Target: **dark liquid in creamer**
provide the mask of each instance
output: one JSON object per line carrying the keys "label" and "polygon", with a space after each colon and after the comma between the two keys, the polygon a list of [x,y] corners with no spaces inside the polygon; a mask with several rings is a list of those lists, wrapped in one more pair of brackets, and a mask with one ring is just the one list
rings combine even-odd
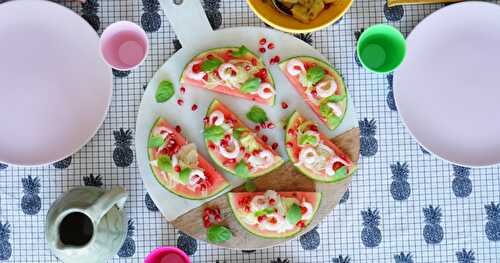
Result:
{"label": "dark liquid in creamer", "polygon": [[92,222],[88,216],[83,213],[78,212],[74,212],[69,214],[64,218],[59,226],[59,237],[62,243],[66,245],[79,246],[83,246],[88,243],[91,239],[93,234],[93,227]]}

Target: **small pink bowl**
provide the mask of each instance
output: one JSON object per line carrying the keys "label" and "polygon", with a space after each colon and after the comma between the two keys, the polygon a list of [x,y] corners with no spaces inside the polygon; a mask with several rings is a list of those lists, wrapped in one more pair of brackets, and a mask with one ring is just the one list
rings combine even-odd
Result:
{"label": "small pink bowl", "polygon": [[175,247],[161,247],[154,249],[146,258],[144,262],[145,263],[191,263],[191,262],[188,256],[181,250]]}
{"label": "small pink bowl", "polygon": [[131,70],[142,64],[148,53],[149,49],[149,42],[146,33],[141,27],[134,23],[127,21],[119,21],[108,26],[103,32],[100,39],[100,49],[103,60],[111,67],[118,70]]}

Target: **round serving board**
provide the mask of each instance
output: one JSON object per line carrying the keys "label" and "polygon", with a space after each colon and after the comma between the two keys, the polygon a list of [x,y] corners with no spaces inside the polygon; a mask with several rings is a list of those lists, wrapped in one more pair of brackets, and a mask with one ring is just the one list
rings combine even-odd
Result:
{"label": "round serving board", "polygon": [[[238,191],[244,180],[223,172],[231,186],[222,193],[210,199],[198,201],[184,199],[163,188],[155,179],[150,169],[147,152],[147,145],[150,129],[158,117],[162,117],[172,124],[181,126],[183,135],[191,142],[195,143],[200,154],[209,157],[203,139],[203,120],[208,106],[213,99],[217,99],[226,105],[250,127],[254,127],[244,116],[254,103],[249,101],[193,87],[187,86],[185,94],[180,94],[178,80],[186,64],[197,54],[210,48],[245,45],[254,52],[258,50],[259,40],[264,37],[269,42],[275,43],[275,48],[266,52],[262,57],[266,64],[272,56],[278,55],[283,59],[291,56],[304,55],[316,57],[328,61],[325,57],[309,45],[290,35],[270,29],[253,27],[230,28],[216,31],[212,31],[199,1],[185,1],[180,5],[175,5],[169,0],[165,0],[161,3],[183,47],[171,57],[155,74],[149,83],[141,102],[137,120],[136,135],[136,143],[137,161],[146,189],[164,217],[182,231],[198,239],[206,240],[206,230],[202,224],[202,214],[204,207],[217,205],[222,211],[225,225],[229,226],[235,237],[218,245],[236,249],[254,249],[273,246],[288,239],[274,240],[255,237],[240,227],[229,209],[226,197],[227,191]],[[273,129],[266,129],[259,132],[268,136],[270,143],[276,142],[280,145],[279,150],[281,156],[287,160],[284,144],[284,131],[280,127],[280,122],[295,110],[299,111],[303,116],[320,124],[320,130],[330,137],[357,163],[359,152],[359,131],[357,127],[357,116],[350,97],[348,101],[348,109],[342,123],[334,132],[330,131],[322,124],[280,71],[277,65],[267,65],[276,83],[277,97],[275,107],[259,105],[266,111],[269,118],[277,127]],[[309,228],[313,227],[332,211],[347,188],[350,178],[336,184],[327,184],[315,183],[299,173],[288,163],[271,173],[255,180],[258,190],[295,191],[319,191],[323,193],[322,203],[317,214]],[[165,103],[155,103],[155,93],[159,83],[167,79],[174,83],[176,90],[175,96]],[[279,105],[284,100],[290,106],[284,111]],[[176,105],[177,98],[182,98],[184,102],[183,106]],[[195,112],[191,110],[193,103],[199,107]]]}

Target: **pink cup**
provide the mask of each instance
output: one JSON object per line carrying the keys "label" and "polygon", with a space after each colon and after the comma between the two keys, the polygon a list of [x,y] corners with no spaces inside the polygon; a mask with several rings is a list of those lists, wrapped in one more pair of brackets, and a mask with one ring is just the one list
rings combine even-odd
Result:
{"label": "pink cup", "polygon": [[183,251],[175,247],[159,247],[152,251],[146,258],[144,262],[145,263],[191,263],[190,259],[189,258]]}
{"label": "pink cup", "polygon": [[100,39],[100,49],[103,60],[111,67],[115,69],[124,71],[133,69],[140,65],[143,62],[147,55],[149,50],[149,42],[146,33],[141,27],[134,23],[127,21],[119,21],[108,26],[103,32]]}

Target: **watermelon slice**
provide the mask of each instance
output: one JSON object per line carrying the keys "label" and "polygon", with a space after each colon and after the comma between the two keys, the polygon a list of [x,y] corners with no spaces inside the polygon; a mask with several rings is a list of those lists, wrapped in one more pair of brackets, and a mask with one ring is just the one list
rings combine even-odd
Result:
{"label": "watermelon slice", "polygon": [[181,86],[186,84],[250,100],[267,105],[274,105],[276,93],[272,76],[258,56],[257,56],[244,46],[239,47],[230,47],[211,49],[203,52],[197,55],[186,65],[180,79]]}
{"label": "watermelon slice", "polygon": [[305,56],[300,56],[287,59],[280,63],[280,69],[302,97],[320,119],[329,129],[333,130],[341,124],[347,110],[347,98],[348,94],[343,80],[340,74],[329,64],[316,58]]}
{"label": "watermelon slice", "polygon": [[244,229],[255,235],[266,238],[288,238],[297,234],[312,221],[319,207],[321,199],[321,193],[317,192],[277,192],[269,190],[265,192],[254,192],[228,193],[228,198],[231,209],[237,220]]}
{"label": "watermelon slice", "polygon": [[242,121],[224,105],[215,99],[209,107],[204,121],[206,126],[204,130],[205,142],[210,156],[216,164],[228,172],[234,175],[245,178],[254,178],[268,173],[281,166],[284,162],[277,152],[276,152],[260,138],[251,129],[244,125]]}
{"label": "watermelon slice", "polygon": [[355,164],[332,142],[323,134],[318,131],[318,127],[314,123],[303,118],[298,112],[294,112],[290,117],[286,129],[286,137],[285,135],[287,153],[290,159],[297,168],[306,176],[314,180],[324,182],[337,182],[351,175],[356,169]]}
{"label": "watermelon slice", "polygon": [[165,188],[175,194],[188,199],[205,199],[215,195],[225,189],[229,184],[224,177],[220,174],[197,152],[195,144],[189,144],[181,134],[164,119],[158,118],[151,130],[148,145],[148,156],[150,163],[150,167],[156,180]]}

